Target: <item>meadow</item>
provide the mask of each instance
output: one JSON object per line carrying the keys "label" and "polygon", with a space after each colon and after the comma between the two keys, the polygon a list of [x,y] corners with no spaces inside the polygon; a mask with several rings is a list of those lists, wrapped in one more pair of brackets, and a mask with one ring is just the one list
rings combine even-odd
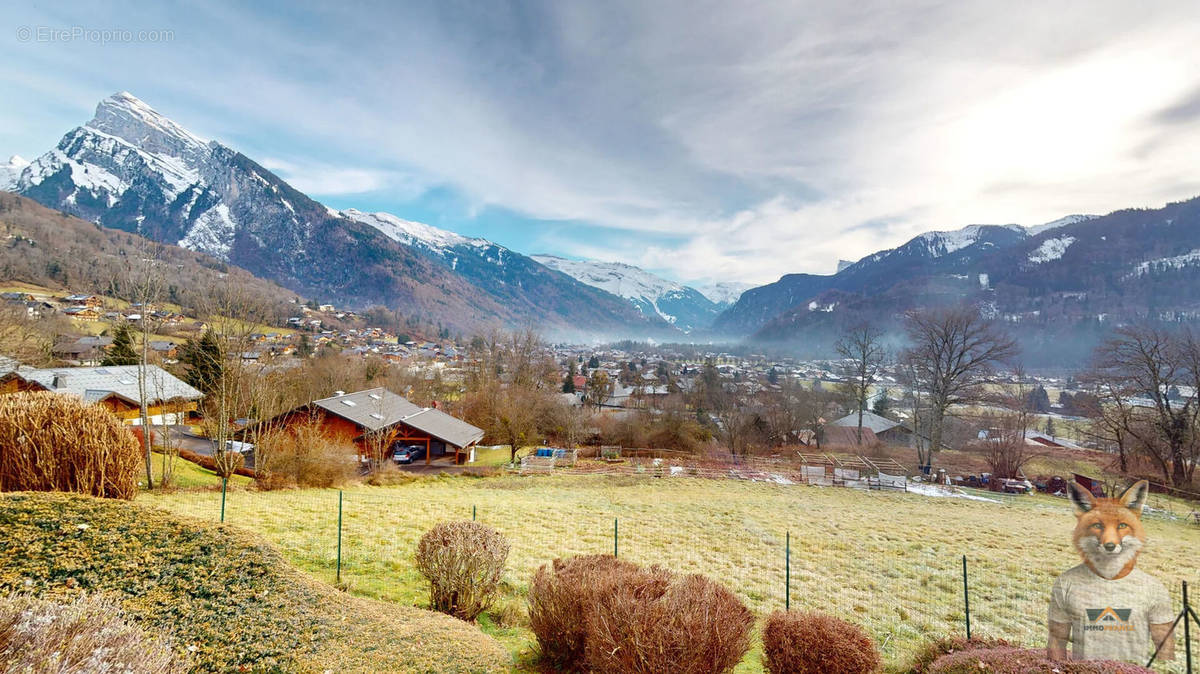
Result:
{"label": "meadow", "polygon": [[[656,563],[678,571],[703,573],[730,586],[760,615],[785,606],[826,611],[864,625],[877,641],[891,670],[900,668],[918,645],[931,636],[965,632],[961,558],[967,557],[972,631],[1042,647],[1047,594],[1056,575],[1079,562],[1070,540],[1074,519],[1066,500],[1047,496],[1014,497],[1001,502],[730,480],[565,475],[500,477],[430,476],[387,487],[354,486],[341,491],[341,582],[351,594],[425,607],[427,586],[411,564],[416,541],[436,522],[474,517],[502,531],[512,544],[502,598],[480,625],[508,647],[519,666],[530,661],[535,641],[524,624],[524,593],[535,568],[558,557],[587,553],[614,554],[641,563]],[[296,566],[332,584],[337,578],[339,490],[294,490],[259,492],[239,486],[227,493],[226,522],[260,533]],[[1200,528],[1183,519],[1147,519],[1150,541],[1139,565],[1165,582],[1178,599],[1179,580],[1200,581]],[[209,488],[142,494],[136,503],[211,520],[220,517],[220,491]],[[738,671],[762,671],[758,655],[751,652]],[[785,583],[785,563],[790,563],[790,588]]]}

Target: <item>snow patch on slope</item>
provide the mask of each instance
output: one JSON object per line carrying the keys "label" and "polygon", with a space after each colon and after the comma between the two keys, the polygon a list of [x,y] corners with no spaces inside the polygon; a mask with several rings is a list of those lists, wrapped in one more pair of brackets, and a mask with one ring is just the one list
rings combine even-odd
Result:
{"label": "snow patch on slope", "polygon": [[470,238],[423,223],[402,219],[386,212],[366,213],[351,208],[337,213],[341,216],[373,227],[395,241],[409,245],[421,245],[442,252],[457,246],[468,245],[480,248],[495,245],[486,239]]}
{"label": "snow patch on slope", "polygon": [[1066,216],[1050,222],[1039,225],[1029,226],[1024,228],[1030,236],[1035,236],[1041,233],[1065,226],[1095,219],[1101,216],[1086,214],[1075,214]]}
{"label": "snow patch on slope", "polygon": [[236,231],[236,226],[231,217],[228,207],[223,203],[219,203],[199,216],[185,238],[178,242],[179,246],[193,250],[204,252],[222,259],[228,259],[228,255],[231,250]]}
{"label": "snow patch on slope", "polygon": [[1060,259],[1065,253],[1068,248],[1076,241],[1075,237],[1067,236],[1048,239],[1042,242],[1040,246],[1029,255],[1028,260],[1034,264],[1040,264]]}
{"label": "snow patch on slope", "polygon": [[1134,275],[1141,276],[1153,271],[1162,270],[1180,269],[1189,266],[1200,263],[1200,248],[1185,254],[1175,256],[1144,261],[1138,264],[1134,269]]}

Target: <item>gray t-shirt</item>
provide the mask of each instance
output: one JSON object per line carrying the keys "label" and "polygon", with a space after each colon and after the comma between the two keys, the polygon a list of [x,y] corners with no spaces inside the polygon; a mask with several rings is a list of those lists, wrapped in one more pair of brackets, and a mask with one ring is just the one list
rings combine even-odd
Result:
{"label": "gray t-shirt", "polygon": [[1164,586],[1155,578],[1137,568],[1121,579],[1110,580],[1100,577],[1083,563],[1061,574],[1053,585],[1049,607],[1049,621],[1071,624],[1072,657],[1078,660],[1115,660],[1144,664],[1153,650],[1148,625],[1173,622],[1175,615],[1170,598]]}

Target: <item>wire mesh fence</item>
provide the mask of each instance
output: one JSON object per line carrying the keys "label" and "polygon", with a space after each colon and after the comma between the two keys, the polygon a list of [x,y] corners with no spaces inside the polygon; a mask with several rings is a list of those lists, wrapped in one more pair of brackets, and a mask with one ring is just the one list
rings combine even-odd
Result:
{"label": "wire mesh fence", "polygon": [[[761,616],[786,607],[840,615],[864,627],[890,661],[902,660],[933,636],[966,635],[968,620],[972,635],[998,637],[1033,647],[1045,646],[1047,603],[1056,574],[1027,566],[1021,559],[1021,540],[996,545],[986,530],[963,536],[960,547],[925,540],[920,531],[873,530],[841,525],[821,513],[798,508],[782,513],[786,529],[743,508],[722,511],[677,509],[669,520],[658,516],[654,497],[628,502],[602,496],[591,500],[508,499],[506,489],[529,488],[530,480],[502,483],[504,488],[454,491],[366,489],[257,492],[250,490],[180,492],[157,504],[178,513],[234,524],[263,534],[294,564],[358,594],[418,606],[427,605],[427,585],[412,564],[417,542],[433,522],[474,519],[500,531],[512,545],[504,581],[508,592],[521,596],[537,567],[555,559],[584,554],[612,554],[640,564],[656,564],[681,573],[699,573],[723,582]],[[1200,568],[1185,565],[1160,580],[1169,587],[1176,611],[1182,606],[1181,581],[1200,581]],[[1155,663],[1155,671],[1183,672],[1182,655],[1173,663]],[[1176,630],[1177,650],[1183,654],[1183,630]]]}

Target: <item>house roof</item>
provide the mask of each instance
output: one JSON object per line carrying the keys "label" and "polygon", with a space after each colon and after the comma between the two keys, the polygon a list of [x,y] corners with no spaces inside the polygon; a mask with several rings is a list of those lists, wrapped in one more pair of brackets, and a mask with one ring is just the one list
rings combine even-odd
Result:
{"label": "house roof", "polygon": [[[900,423],[865,410],[864,409],[862,421],[864,430],[868,428],[874,433],[878,434],[901,425]],[[831,425],[842,427],[853,427],[857,431],[858,421],[858,414],[855,412],[831,422]]]}
{"label": "house roof", "polygon": [[[34,369],[19,372],[26,381],[34,381],[50,391],[59,393],[74,394],[91,403],[114,394],[135,403],[140,399],[138,388],[138,365],[126,366],[84,367]],[[147,397],[149,401],[163,401],[175,399],[195,400],[202,397],[202,393],[156,365],[147,365],[146,379]]]}
{"label": "house roof", "polygon": [[[828,425],[823,429],[822,445],[833,446],[859,446],[857,427],[857,422],[853,428],[844,426]],[[869,446],[878,442],[876,435],[865,423],[862,431],[862,446]]]}
{"label": "house roof", "polygon": [[464,447],[483,438],[483,431],[436,408],[423,408],[384,388],[380,387],[312,401],[314,405],[340,417],[344,418],[369,431],[378,431],[401,423],[455,446]]}
{"label": "house roof", "polygon": [[484,434],[483,430],[465,422],[435,408],[426,408],[416,414],[402,419],[402,423],[460,448],[481,440]]}

